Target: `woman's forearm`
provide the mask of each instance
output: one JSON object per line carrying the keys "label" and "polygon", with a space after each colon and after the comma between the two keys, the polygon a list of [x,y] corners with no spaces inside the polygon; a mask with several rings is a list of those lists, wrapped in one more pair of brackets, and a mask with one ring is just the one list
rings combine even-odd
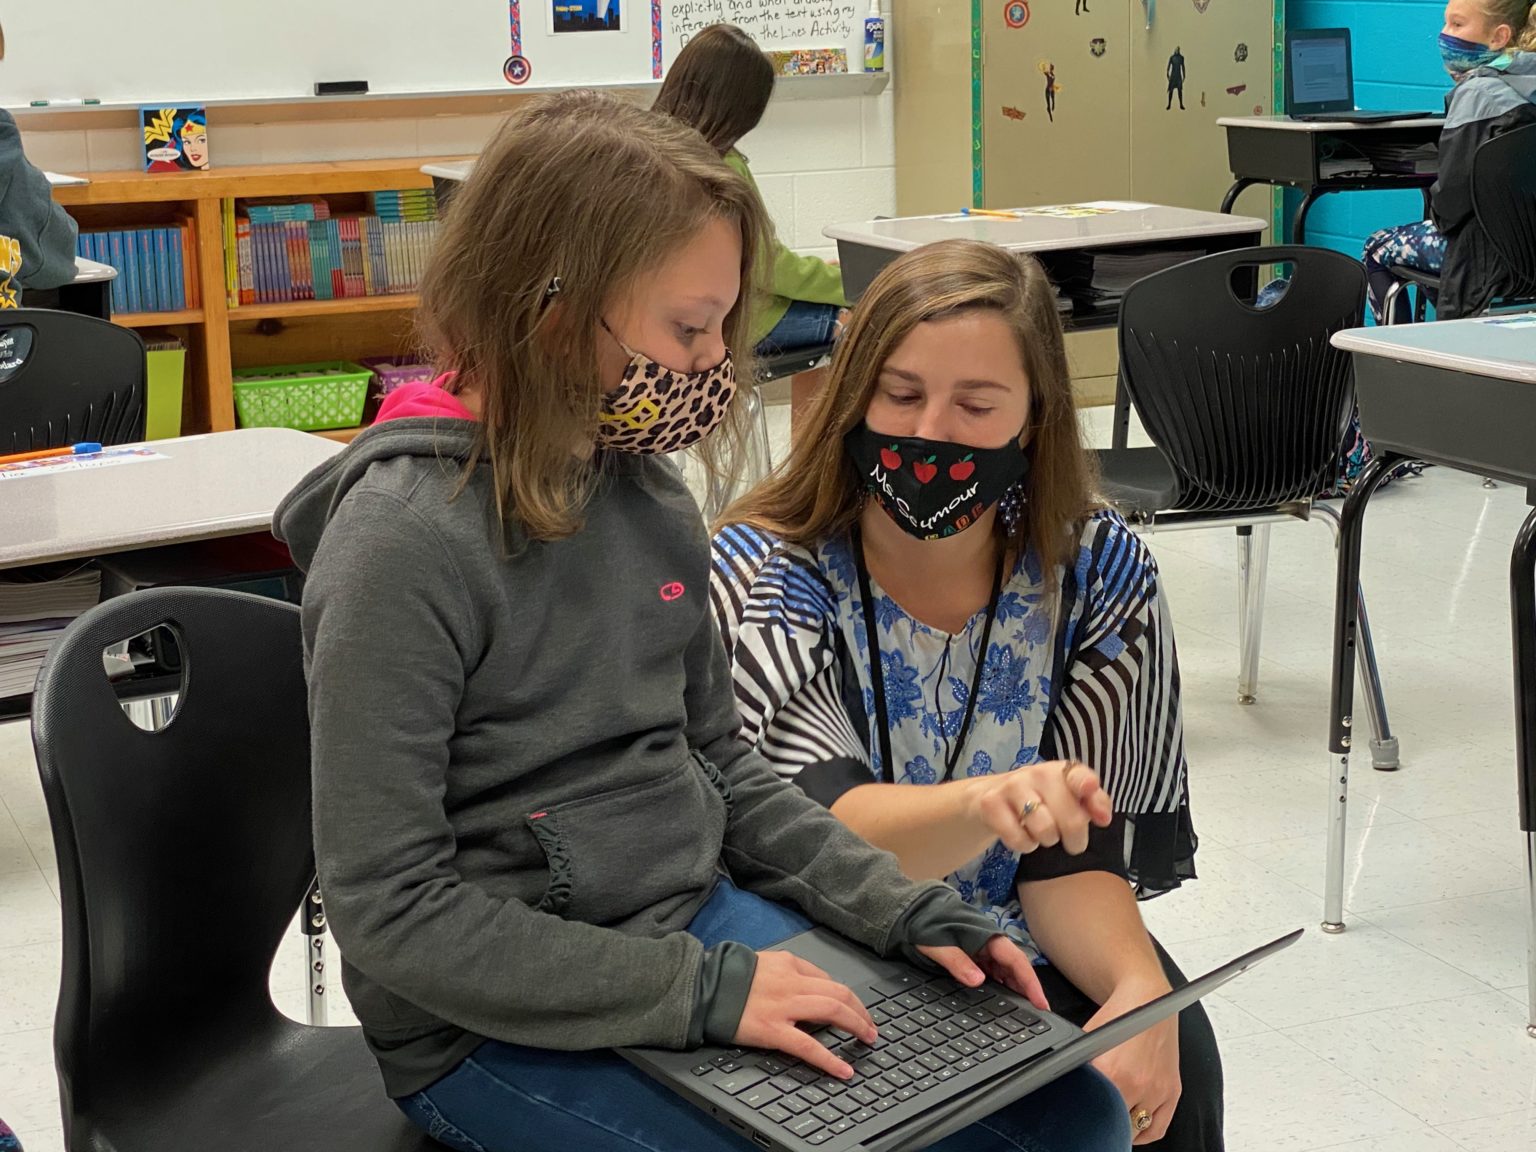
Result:
{"label": "woman's forearm", "polygon": [[1142,920],[1130,885],[1121,877],[1102,871],[1089,871],[1046,880],[1021,882],[1018,891],[1028,930],[1047,958],[1068,980],[1096,1002],[1102,1005],[1117,989],[1135,987],[1153,996],[1168,989],[1166,975]]}
{"label": "woman's forearm", "polygon": [[855,787],[837,799],[830,811],[869,842],[895,854],[906,875],[916,880],[943,879],[983,853],[998,839],[975,815],[974,800],[986,777],[926,786],[874,783]]}

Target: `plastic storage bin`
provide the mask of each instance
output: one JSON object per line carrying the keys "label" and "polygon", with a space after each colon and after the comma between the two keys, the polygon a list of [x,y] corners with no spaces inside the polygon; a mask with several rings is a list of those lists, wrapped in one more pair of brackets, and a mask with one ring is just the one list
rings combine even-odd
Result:
{"label": "plastic storage bin", "polygon": [[368,357],[360,360],[359,364],[372,370],[379,380],[379,393],[384,396],[404,385],[414,383],[429,383],[436,378],[435,369],[430,365],[413,362],[401,362],[392,357]]}
{"label": "plastic storage bin", "polygon": [[246,368],[235,371],[233,383],[238,424],[242,427],[285,427],[309,432],[356,427],[361,423],[372,373],[366,368],[346,360],[317,363]]}

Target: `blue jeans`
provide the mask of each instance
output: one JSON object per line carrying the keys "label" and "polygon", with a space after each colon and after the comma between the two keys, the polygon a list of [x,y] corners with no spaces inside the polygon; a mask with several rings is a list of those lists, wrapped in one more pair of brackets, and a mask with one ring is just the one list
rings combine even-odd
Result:
{"label": "blue jeans", "polygon": [[780,353],[830,344],[834,339],[837,318],[842,310],[836,305],[814,303],[796,300],[791,302],[787,311],[770,332],[757,346],[756,356],[769,357]]}
{"label": "blue jeans", "polygon": [[[443,1079],[397,1104],[412,1122],[445,1146],[464,1152],[751,1152],[754,1146],[610,1051],[562,1052],[488,1041]],[[1123,1152],[1131,1146],[1129,1120],[1118,1090],[1094,1069],[1085,1066],[931,1147],[937,1152]],[[729,939],[762,949],[810,927],[797,912],[738,889],[723,879],[688,928],[707,948]]]}

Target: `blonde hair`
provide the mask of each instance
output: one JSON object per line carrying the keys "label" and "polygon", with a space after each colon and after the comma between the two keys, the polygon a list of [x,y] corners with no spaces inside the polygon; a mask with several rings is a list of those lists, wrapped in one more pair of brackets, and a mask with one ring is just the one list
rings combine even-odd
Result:
{"label": "blonde hair", "polygon": [[[678,122],[588,90],[537,97],[504,125],[450,205],[422,289],[419,324],[439,369],[456,374],[456,388],[474,388],[483,408],[474,459],[489,458],[499,515],[532,540],[553,540],[577,532],[599,471],[577,451],[598,435],[602,395],[596,334],[603,316],[631,293],[645,273],[663,263],[713,219],[726,219],[740,228],[743,288],[767,234],[766,217],[753,191],[695,131]],[[744,384],[751,381],[749,291],[744,290],[725,320],[724,335]],[[718,470],[721,457],[741,443],[741,405],[734,405],[722,429],[697,450],[707,467]]]}
{"label": "blonde hair", "polygon": [[865,487],[844,446],[844,437],[863,421],[887,359],[920,323],[974,311],[990,311],[1006,321],[1015,335],[1030,388],[1029,449],[1033,462],[1026,482],[1027,510],[1010,541],[1016,552],[1031,548],[1046,571],[1067,560],[1075,536],[1068,530],[1095,507],[1096,469],[1082,443],[1053,288],[1038,263],[990,244],[955,240],[932,244],[904,255],[886,267],[860,299],[839,342],[828,380],[788,458],[767,480],[727,510],[721,523],[746,523],[801,546],[813,547],[849,530],[860,512]]}
{"label": "blonde hair", "polygon": [[1480,0],[1484,14],[1502,24],[1510,26],[1513,31],[1510,47],[1521,51],[1536,52],[1536,5],[1527,0]]}

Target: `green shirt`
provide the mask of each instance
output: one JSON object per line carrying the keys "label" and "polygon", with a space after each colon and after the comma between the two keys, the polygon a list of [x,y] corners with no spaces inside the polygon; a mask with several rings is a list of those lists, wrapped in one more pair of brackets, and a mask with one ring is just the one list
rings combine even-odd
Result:
{"label": "green shirt", "polygon": [[[754,346],[768,335],[783,317],[793,301],[799,301],[846,306],[848,302],[844,294],[840,269],[814,256],[801,256],[789,250],[773,235],[770,241],[771,270],[765,272],[763,277],[767,289],[754,303],[752,338]],[[734,149],[723,156],[727,164],[758,191],[745,157]]]}

